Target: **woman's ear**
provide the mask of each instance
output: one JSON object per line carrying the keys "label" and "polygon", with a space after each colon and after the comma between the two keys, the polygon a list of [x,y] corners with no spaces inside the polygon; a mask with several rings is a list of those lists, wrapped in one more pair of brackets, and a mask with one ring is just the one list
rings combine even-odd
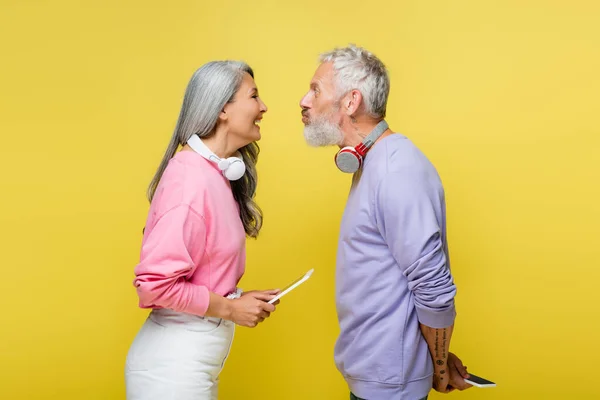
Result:
{"label": "woman's ear", "polygon": [[227,113],[225,109],[224,109],[220,112],[219,116],[219,120],[224,121],[228,119],[228,117]]}

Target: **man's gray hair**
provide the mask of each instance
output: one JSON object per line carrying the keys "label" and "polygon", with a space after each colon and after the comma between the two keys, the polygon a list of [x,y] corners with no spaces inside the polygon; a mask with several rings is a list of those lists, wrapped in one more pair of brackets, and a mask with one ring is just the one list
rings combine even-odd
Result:
{"label": "man's gray hair", "polygon": [[322,63],[331,62],[333,65],[337,98],[339,99],[350,91],[355,89],[361,92],[367,112],[375,118],[384,118],[386,114],[387,101],[390,89],[390,83],[387,70],[383,62],[372,53],[363,48],[351,44],[344,48],[336,48],[320,55],[319,60]]}

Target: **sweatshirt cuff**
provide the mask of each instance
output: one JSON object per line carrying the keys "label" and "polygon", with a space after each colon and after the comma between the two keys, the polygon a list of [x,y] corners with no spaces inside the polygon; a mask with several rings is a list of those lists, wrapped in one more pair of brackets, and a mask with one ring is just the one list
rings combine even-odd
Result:
{"label": "sweatshirt cuff", "polygon": [[193,294],[192,295],[190,301],[187,306],[182,312],[201,316],[205,315],[208,309],[210,300],[210,294],[207,286],[190,284],[190,288]]}
{"label": "sweatshirt cuff", "polygon": [[445,328],[451,326],[454,322],[456,315],[456,311],[454,305],[442,311],[437,310],[433,310],[429,308],[416,305],[416,309],[419,322],[424,325],[436,329],[440,329]]}

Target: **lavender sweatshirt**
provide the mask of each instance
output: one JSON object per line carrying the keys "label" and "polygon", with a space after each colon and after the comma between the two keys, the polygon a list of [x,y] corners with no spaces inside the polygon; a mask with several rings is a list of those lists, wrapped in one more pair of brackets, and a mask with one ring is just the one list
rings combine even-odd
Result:
{"label": "lavender sweatshirt", "polygon": [[400,134],[393,134],[378,141],[367,155],[360,178],[353,183],[342,219],[336,266],[336,303],[340,328],[340,334],[335,347],[335,363],[355,395],[368,400],[413,400],[425,397],[431,389],[433,367],[427,344],[420,331],[419,323],[435,328],[447,327],[454,322],[455,315],[454,300],[456,289],[450,272],[447,247],[444,191],[439,177],[434,167],[412,142]]}

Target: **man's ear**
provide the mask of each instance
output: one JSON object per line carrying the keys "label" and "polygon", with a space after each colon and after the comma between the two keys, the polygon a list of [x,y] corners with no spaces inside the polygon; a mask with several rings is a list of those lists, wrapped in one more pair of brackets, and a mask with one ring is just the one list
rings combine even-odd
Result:
{"label": "man's ear", "polygon": [[349,116],[355,114],[360,107],[363,101],[363,98],[361,92],[355,89],[351,90],[346,96],[344,100],[344,112]]}

